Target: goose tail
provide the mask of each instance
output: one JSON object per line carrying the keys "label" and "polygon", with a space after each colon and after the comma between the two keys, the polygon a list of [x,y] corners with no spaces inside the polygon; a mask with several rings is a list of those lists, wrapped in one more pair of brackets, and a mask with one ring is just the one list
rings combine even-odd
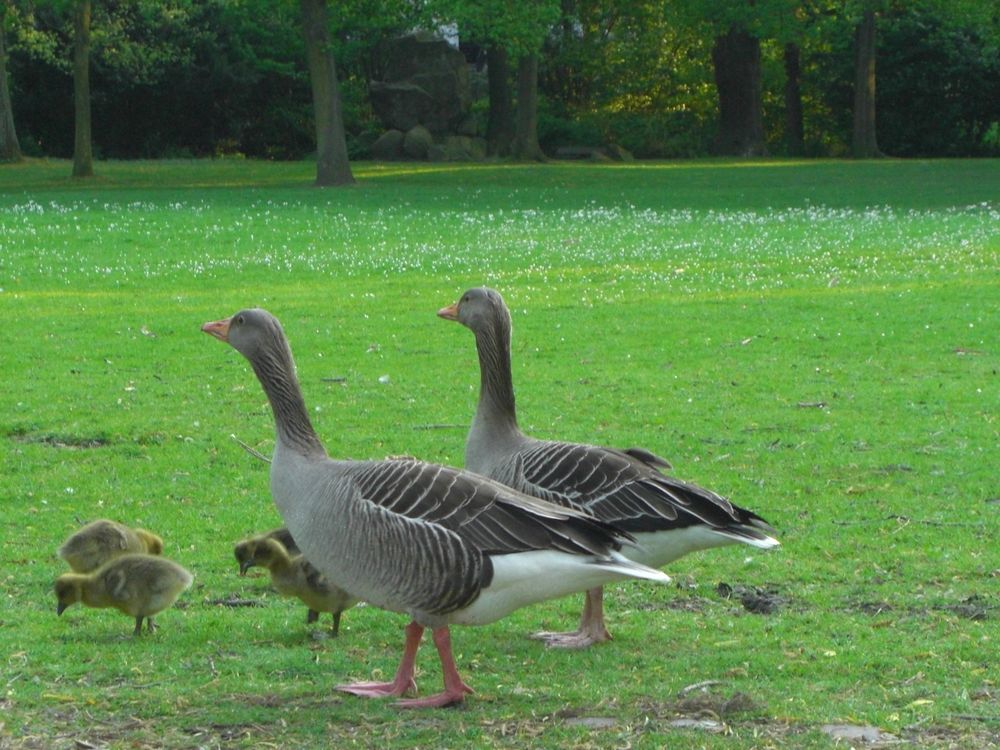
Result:
{"label": "goose tail", "polygon": [[761,549],[770,549],[780,546],[780,541],[773,536],[776,532],[769,524],[755,518],[746,523],[736,524],[722,528],[712,529],[717,533],[734,541],[742,543]]}
{"label": "goose tail", "polygon": [[662,583],[669,583],[672,579],[661,570],[655,569],[630,560],[619,553],[613,551],[607,558],[595,560],[595,563],[605,569],[630,578],[642,579]]}

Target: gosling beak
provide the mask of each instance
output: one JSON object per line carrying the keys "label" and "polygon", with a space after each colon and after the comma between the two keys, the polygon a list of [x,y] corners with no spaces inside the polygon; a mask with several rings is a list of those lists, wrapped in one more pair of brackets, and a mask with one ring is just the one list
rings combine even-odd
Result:
{"label": "gosling beak", "polygon": [[62,616],[60,615],[64,612],[68,605],[65,604],[61,602],[59,602],[57,608],[57,615]]}
{"label": "gosling beak", "polygon": [[228,337],[231,320],[231,317],[227,319],[205,323],[201,328],[202,331],[224,342],[228,342]]}
{"label": "gosling beak", "polygon": [[441,309],[437,312],[438,316],[444,319],[454,321],[458,321],[458,302]]}
{"label": "gosling beak", "polygon": [[240,576],[244,576],[249,568],[252,567],[252,563],[249,561],[240,561]]}

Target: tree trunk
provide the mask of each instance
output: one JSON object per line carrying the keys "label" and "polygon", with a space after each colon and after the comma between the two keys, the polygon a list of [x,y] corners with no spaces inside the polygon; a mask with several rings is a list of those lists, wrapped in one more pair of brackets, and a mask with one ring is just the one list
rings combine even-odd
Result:
{"label": "tree trunk", "polygon": [[9,162],[21,161],[22,156],[17,137],[13,118],[7,72],[7,57],[4,30],[5,15],[4,11],[0,9],[0,161]]}
{"label": "tree trunk", "polygon": [[727,34],[717,37],[712,52],[712,57],[719,102],[720,126],[714,149],[717,153],[729,155],[756,156],[765,154],[762,110],[761,59],[759,39],[740,28],[732,27]]}
{"label": "tree trunk", "polygon": [[512,154],[516,159],[523,160],[543,161],[545,157],[539,144],[537,132],[538,110],[538,53],[521,56],[518,65],[518,93],[516,127]]}
{"label": "tree trunk", "polygon": [[852,155],[856,158],[874,158],[882,155],[877,146],[875,108],[876,78],[876,22],[874,10],[865,9],[855,33],[855,79],[852,148]]}
{"label": "tree trunk", "polygon": [[76,177],[92,177],[93,173],[91,108],[89,70],[91,11],[91,0],[79,0],[74,10],[74,39],[73,62],[75,124],[74,159],[72,175]]}
{"label": "tree trunk", "polygon": [[502,157],[510,155],[514,136],[513,108],[508,57],[506,50],[496,45],[490,45],[487,50],[487,62],[489,105],[489,112],[486,136],[489,154]]}
{"label": "tree trunk", "polygon": [[784,48],[784,64],[786,76],[785,93],[786,144],[789,156],[800,156],[804,154],[804,129],[800,80],[800,51],[798,45],[794,43],[787,43]]}
{"label": "tree trunk", "polygon": [[301,10],[304,38],[312,91],[316,132],[317,154],[317,174],[315,184],[321,186],[353,184],[354,180],[348,157],[339,86],[330,41],[326,0],[301,0]]}

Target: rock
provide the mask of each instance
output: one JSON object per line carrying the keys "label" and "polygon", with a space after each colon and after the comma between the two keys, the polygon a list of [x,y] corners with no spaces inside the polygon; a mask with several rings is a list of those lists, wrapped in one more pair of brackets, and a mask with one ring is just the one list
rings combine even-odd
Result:
{"label": "rock", "polygon": [[400,159],[402,152],[402,146],[404,139],[404,133],[398,130],[392,129],[383,133],[373,144],[371,149],[374,160],[389,161]]}
{"label": "rock", "polygon": [[442,162],[447,161],[447,153],[443,145],[435,143],[429,147],[427,157],[428,161],[435,162]]}
{"label": "rock", "polygon": [[682,729],[690,729],[710,732],[713,733],[720,733],[725,731],[725,725],[721,722],[710,719],[700,719],[684,717],[672,720],[668,723],[672,727]]}
{"label": "rock", "polygon": [[387,128],[399,130],[405,132],[422,122],[422,117],[427,117],[436,106],[426,91],[412,83],[390,83],[371,81],[369,87],[371,104],[376,114]]}
{"label": "rock", "polygon": [[385,61],[383,80],[370,82],[371,103],[375,113],[387,127],[407,131],[419,123],[433,133],[455,132],[455,128],[468,116],[471,104],[468,69],[464,55],[441,38],[426,32],[419,32],[389,41],[383,45],[381,58]]}
{"label": "rock", "polygon": [[821,726],[821,731],[836,740],[842,740],[852,743],[859,742],[872,745],[883,745],[894,744],[899,741],[896,736],[872,726],[864,726],[837,724],[830,724]]}
{"label": "rock", "polygon": [[402,147],[403,152],[408,158],[420,160],[426,160],[428,157],[428,151],[433,142],[433,138],[429,130],[421,125],[416,125],[406,132],[403,142]]}
{"label": "rock", "polygon": [[576,160],[588,160],[593,158],[595,152],[600,151],[596,147],[582,146],[564,146],[556,149],[555,154],[555,158],[559,159]]}
{"label": "rock", "polygon": [[625,148],[615,143],[611,143],[604,147],[604,152],[611,160],[621,162],[633,162],[635,159],[633,154]]}

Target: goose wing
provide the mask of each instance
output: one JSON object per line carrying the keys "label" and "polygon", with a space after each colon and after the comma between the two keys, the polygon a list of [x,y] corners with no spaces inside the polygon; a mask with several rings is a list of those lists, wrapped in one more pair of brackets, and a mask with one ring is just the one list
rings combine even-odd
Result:
{"label": "goose wing", "polygon": [[532,440],[518,452],[510,464],[508,480],[520,489],[556,503],[573,505],[628,531],[658,531],[703,524],[718,528],[751,523],[756,516],[733,505],[723,497],[709,490],[662,474],[659,470],[666,462],[654,454],[635,448],[624,451],[590,445],[553,441]]}
{"label": "goose wing", "polygon": [[606,555],[632,537],[608,523],[594,518],[580,509],[558,505],[523,494],[485,477],[469,472],[410,459],[391,459],[386,461],[362,463],[353,478],[362,499],[393,514],[448,530],[481,552],[489,555],[506,554],[535,550],[555,550],[576,554]]}

